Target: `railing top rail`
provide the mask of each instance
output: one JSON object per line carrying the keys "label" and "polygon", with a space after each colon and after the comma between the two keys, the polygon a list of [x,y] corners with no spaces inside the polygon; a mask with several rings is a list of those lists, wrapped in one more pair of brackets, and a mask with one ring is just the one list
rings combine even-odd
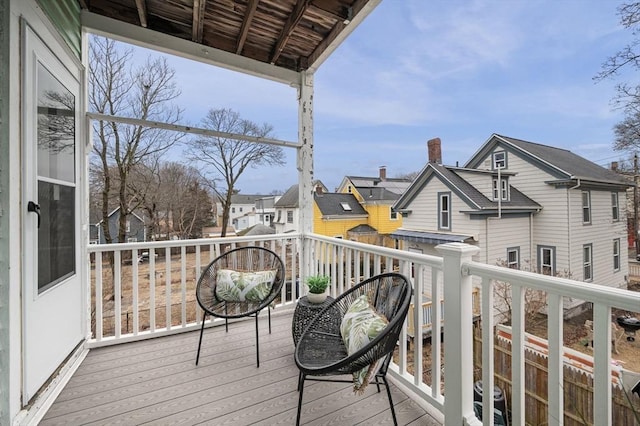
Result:
{"label": "railing top rail", "polygon": [[281,240],[297,238],[301,235],[297,233],[288,233],[284,234],[253,235],[249,236],[220,237],[214,238],[189,239],[183,240],[166,240],[139,242],[103,244],[92,244],[88,245],[88,252],[104,252],[137,249],[161,248],[205,245],[218,244],[226,244],[248,242]]}
{"label": "railing top rail", "polygon": [[493,265],[489,265],[477,262],[467,262],[462,265],[463,273],[511,283],[515,285],[520,285],[554,294],[583,300],[589,302],[603,304],[613,307],[634,312],[640,311],[640,293],[612,287],[600,285],[596,283],[587,283],[570,279],[550,276]]}
{"label": "railing top rail", "polygon": [[304,237],[313,240],[326,242],[334,245],[358,250],[383,256],[392,257],[413,262],[427,265],[438,268],[442,268],[443,262],[442,257],[435,256],[384,247],[363,243],[315,234],[305,234]]}

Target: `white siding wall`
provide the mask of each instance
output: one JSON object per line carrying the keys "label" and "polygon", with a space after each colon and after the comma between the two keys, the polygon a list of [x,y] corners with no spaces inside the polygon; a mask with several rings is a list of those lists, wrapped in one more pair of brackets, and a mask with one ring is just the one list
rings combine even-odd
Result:
{"label": "white siding wall", "polygon": [[569,269],[568,242],[567,189],[557,189],[545,183],[546,181],[553,180],[553,176],[519,157],[514,152],[507,152],[507,169],[518,174],[514,176],[510,176],[509,180],[510,184],[544,207],[542,210],[534,216],[533,235],[533,251],[531,259],[533,266],[537,266],[536,246],[540,245],[556,247],[556,271]]}
{"label": "white siding wall", "polygon": [[[614,222],[612,218],[611,199],[611,191],[590,190],[591,198],[591,224],[587,225],[582,223],[582,189],[569,190],[571,205],[571,270],[573,279],[583,280],[583,258],[582,254],[583,244],[593,244],[593,283],[616,287],[626,287],[625,278],[628,274],[627,251],[628,247],[626,231],[626,216],[624,208],[619,209],[619,220]],[[620,239],[620,270],[615,273],[613,269],[613,239]],[[626,206],[626,196],[624,192],[620,192],[618,196],[618,206]]]}
{"label": "white siding wall", "polygon": [[[627,194],[619,192],[619,211],[620,221],[612,222],[611,191],[591,191],[592,220],[591,225],[582,225],[582,212],[581,189],[556,188],[544,182],[555,179],[555,177],[525,160],[509,150],[507,157],[508,170],[518,174],[509,178],[510,184],[517,188],[526,195],[543,206],[543,210],[534,216],[531,260],[532,266],[537,267],[537,245],[555,246],[556,273],[570,273],[573,279],[583,280],[582,248],[584,244],[593,244],[594,282],[605,285],[618,287],[626,285],[625,278],[628,274],[627,257],[626,218],[625,210]],[[620,272],[613,272],[613,242],[614,238],[620,238]],[[489,155],[478,168],[486,168]]]}
{"label": "white siding wall", "polygon": [[[403,228],[417,230],[435,232],[449,232],[455,234],[460,234],[477,236],[481,226],[480,222],[470,220],[468,215],[460,212],[470,209],[468,205],[438,179],[435,178],[430,181],[411,203],[409,209],[413,212],[403,219]],[[438,231],[438,192],[451,192],[451,227],[450,231]]]}
{"label": "white siding wall", "polygon": [[500,219],[492,218],[482,221],[485,225],[487,230],[486,234],[480,242],[480,245],[486,257],[480,261],[489,264],[498,264],[499,261],[504,261],[506,266],[507,254],[507,248],[518,247],[521,269],[530,270],[530,264],[532,257],[530,249],[531,244],[530,233],[530,221],[529,217],[512,217],[504,216]]}

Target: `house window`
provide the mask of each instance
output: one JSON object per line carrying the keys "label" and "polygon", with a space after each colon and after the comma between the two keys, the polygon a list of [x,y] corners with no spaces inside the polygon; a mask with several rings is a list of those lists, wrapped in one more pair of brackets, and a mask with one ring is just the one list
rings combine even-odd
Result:
{"label": "house window", "polygon": [[591,207],[590,192],[588,191],[582,191],[582,218],[583,224],[590,224],[591,222]]}
{"label": "house window", "polygon": [[500,179],[500,186],[498,183],[498,179],[494,177],[492,182],[493,194],[493,199],[497,201],[499,198],[503,201],[509,201],[509,187],[507,179]]}
{"label": "house window", "polygon": [[137,242],[137,238],[135,237],[130,237],[126,239],[128,243],[133,243]]}
{"label": "house window", "polygon": [[126,220],[126,231],[127,233],[130,232],[130,220]]}
{"label": "house window", "polygon": [[619,271],[620,269],[620,239],[614,239],[613,242],[613,267],[614,271]]}
{"label": "house window", "polygon": [[393,220],[397,220],[397,212],[393,210],[390,207],[390,219]]}
{"label": "house window", "polygon": [[583,281],[593,281],[593,263],[592,248],[592,244],[584,244],[583,247]]}
{"label": "house window", "polygon": [[234,207],[232,207],[231,210],[232,213],[236,213],[236,208]]}
{"label": "house window", "polygon": [[450,207],[451,200],[451,192],[445,193],[438,193],[438,228],[442,230],[451,230],[451,205]]}
{"label": "house window", "polygon": [[345,202],[340,203],[340,204],[344,211],[351,211],[352,209],[348,202]]}
{"label": "house window", "polygon": [[619,214],[618,197],[618,193],[616,192],[612,192],[611,195],[612,213],[612,217],[613,221],[618,221],[619,219]]}
{"label": "house window", "polygon": [[282,215],[282,210],[278,210],[278,212],[277,223],[281,223]]}
{"label": "house window", "polygon": [[506,152],[502,151],[497,151],[499,152],[494,152],[492,155],[492,167],[494,170],[507,168],[506,167]]}
{"label": "house window", "polygon": [[538,246],[538,268],[539,272],[545,275],[555,275],[555,247],[549,246]]}
{"label": "house window", "polygon": [[293,223],[293,212],[292,210],[288,210],[287,213],[287,223]]}
{"label": "house window", "polygon": [[352,187],[350,184],[348,187],[348,193],[352,193]]}
{"label": "house window", "polygon": [[239,207],[239,212],[243,212],[243,207]]}
{"label": "house window", "polygon": [[520,248],[518,247],[514,247],[510,248],[507,248],[507,267],[513,269],[518,269],[520,268],[519,263],[519,252]]}

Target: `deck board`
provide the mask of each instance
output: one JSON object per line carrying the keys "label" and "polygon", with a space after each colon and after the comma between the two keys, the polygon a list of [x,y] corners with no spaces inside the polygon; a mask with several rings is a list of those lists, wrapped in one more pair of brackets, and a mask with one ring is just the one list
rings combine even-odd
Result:
{"label": "deck board", "polygon": [[[199,331],[94,349],[90,352],[41,422],[41,426],[66,425],[293,425],[295,421],[298,398],[297,386],[298,372],[294,362],[290,312],[272,315],[272,334],[268,334],[266,317],[260,318],[260,368],[256,368],[254,325],[252,320],[230,324],[229,333],[225,333],[224,326],[206,329],[199,364],[195,366],[195,360]],[[370,386],[361,397],[354,395],[349,383],[306,382],[302,412],[302,424],[319,426],[338,425],[377,425],[392,424],[385,390],[377,394],[375,385]],[[439,425],[417,404],[393,385],[392,392],[399,424]]]}

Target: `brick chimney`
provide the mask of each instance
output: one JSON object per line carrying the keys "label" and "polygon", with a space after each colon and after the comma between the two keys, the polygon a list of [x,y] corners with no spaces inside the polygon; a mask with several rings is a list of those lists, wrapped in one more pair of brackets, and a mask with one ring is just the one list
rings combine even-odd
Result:
{"label": "brick chimney", "polygon": [[618,162],[616,161],[612,161],[611,164],[611,170],[613,171],[617,171],[618,169]]}
{"label": "brick chimney", "polygon": [[427,142],[428,150],[428,159],[430,163],[442,164],[441,143],[440,138],[431,139]]}
{"label": "brick chimney", "polygon": [[386,166],[380,166],[379,171],[379,177],[381,181],[385,181],[386,179]]}

